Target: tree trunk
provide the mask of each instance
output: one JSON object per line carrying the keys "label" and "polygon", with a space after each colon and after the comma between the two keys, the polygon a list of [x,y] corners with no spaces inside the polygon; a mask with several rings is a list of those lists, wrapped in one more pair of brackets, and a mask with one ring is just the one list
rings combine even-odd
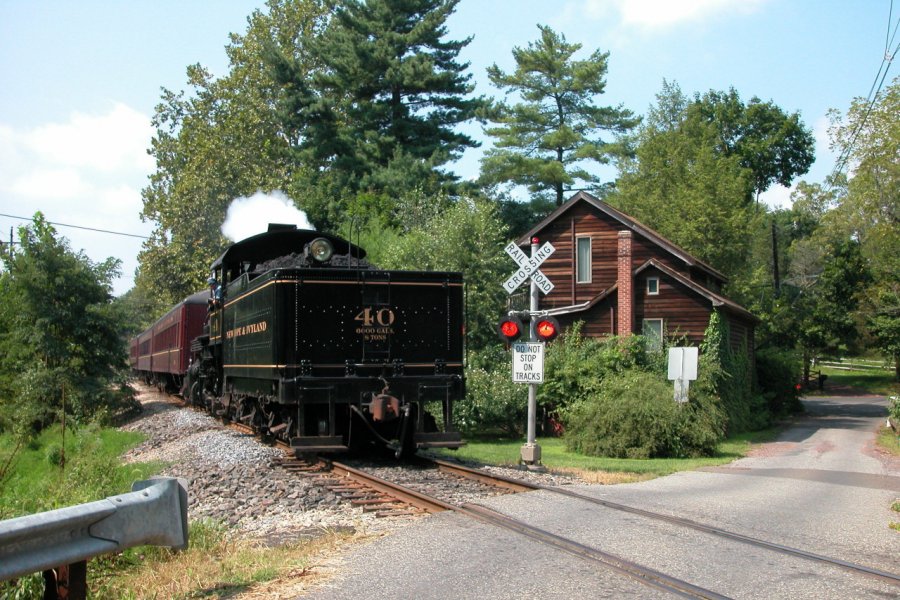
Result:
{"label": "tree trunk", "polygon": [[805,388],[809,381],[811,356],[809,351],[805,349],[803,352],[803,380],[802,382]]}

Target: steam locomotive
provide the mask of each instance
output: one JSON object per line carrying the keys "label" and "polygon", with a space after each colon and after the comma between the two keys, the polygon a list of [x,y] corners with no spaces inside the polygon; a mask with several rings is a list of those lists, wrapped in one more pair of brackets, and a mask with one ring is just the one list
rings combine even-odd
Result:
{"label": "steam locomotive", "polygon": [[339,237],[283,225],[270,225],[268,231],[231,245],[211,266],[210,290],[189,296],[131,342],[130,357],[132,368],[149,382],[178,388],[189,401],[222,418],[252,426],[259,434],[288,442],[297,454],[369,449],[373,444],[390,448],[398,457],[429,447],[456,448],[464,444],[452,424],[453,404],[464,396],[464,286],[460,273],[379,270],[368,264],[364,250]]}

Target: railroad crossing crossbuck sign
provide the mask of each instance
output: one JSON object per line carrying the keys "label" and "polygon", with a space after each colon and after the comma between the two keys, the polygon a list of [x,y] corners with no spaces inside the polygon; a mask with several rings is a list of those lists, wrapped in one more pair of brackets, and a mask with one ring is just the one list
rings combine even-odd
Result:
{"label": "railroad crossing crossbuck sign", "polygon": [[512,294],[519,286],[530,278],[544,294],[550,293],[554,287],[553,283],[537,268],[556,250],[550,242],[546,242],[534,253],[532,257],[528,257],[514,242],[510,242],[505,248],[506,253],[518,264],[519,268],[512,276],[502,284],[508,294]]}

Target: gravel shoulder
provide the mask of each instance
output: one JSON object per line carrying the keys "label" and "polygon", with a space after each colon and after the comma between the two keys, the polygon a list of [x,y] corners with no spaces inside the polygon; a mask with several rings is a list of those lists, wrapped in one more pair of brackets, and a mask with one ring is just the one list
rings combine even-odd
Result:
{"label": "gravel shoulder", "polygon": [[281,449],[264,445],[251,436],[226,428],[210,416],[175,404],[164,395],[145,387],[137,387],[139,400],[144,408],[143,413],[122,428],[146,434],[147,439],[124,455],[125,462],[162,462],[166,465],[160,475],[184,478],[188,483],[189,519],[210,518],[229,524],[237,536],[261,539],[265,543],[274,544],[315,537],[328,530],[358,533],[362,536],[377,535],[407,523],[414,518],[379,519],[357,508],[350,507],[336,495],[304,478],[287,472],[275,466],[275,460],[285,453]]}

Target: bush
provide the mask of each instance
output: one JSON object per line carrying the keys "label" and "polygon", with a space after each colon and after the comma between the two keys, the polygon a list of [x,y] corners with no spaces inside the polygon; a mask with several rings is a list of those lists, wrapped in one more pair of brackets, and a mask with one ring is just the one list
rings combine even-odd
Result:
{"label": "bush", "polygon": [[565,438],[567,448],[588,455],[624,458],[690,457],[711,455],[723,434],[724,415],[717,405],[716,398],[702,390],[691,390],[691,401],[684,404],[674,403],[672,386],[656,374],[632,369],[607,376],[600,386],[599,392],[590,398],[573,403],[564,413],[567,428]]}
{"label": "bush", "polygon": [[593,396],[598,392],[602,381],[609,375],[633,369],[665,373],[665,361],[663,353],[648,351],[644,336],[630,336],[624,339],[613,336],[602,338],[584,338],[581,333],[583,322],[575,322],[561,338],[548,345],[545,358],[545,381],[538,389],[538,403],[550,412],[563,411],[570,405]]}
{"label": "bush", "polygon": [[727,321],[722,318],[718,311],[713,311],[700,348],[700,368],[701,380],[705,375],[709,393],[718,397],[727,416],[727,429],[729,433],[758,430],[764,428],[770,423],[771,415],[766,402],[762,395],[753,392],[753,376],[749,355],[744,351],[736,352],[732,350],[728,341],[730,337]]}
{"label": "bush", "polygon": [[466,370],[466,398],[455,404],[454,419],[456,426],[465,433],[499,431],[504,434],[512,436],[520,435],[525,431],[527,416],[527,386],[513,383],[509,353],[498,348],[488,350],[474,357]]}
{"label": "bush", "polygon": [[773,415],[780,416],[798,412],[802,409],[796,384],[801,377],[802,367],[801,359],[794,351],[770,348],[757,351],[756,356],[756,371],[757,385],[767,402],[769,408]]}
{"label": "bush", "polygon": [[900,395],[897,395],[889,397],[889,415],[892,421],[898,426],[900,426]]}

